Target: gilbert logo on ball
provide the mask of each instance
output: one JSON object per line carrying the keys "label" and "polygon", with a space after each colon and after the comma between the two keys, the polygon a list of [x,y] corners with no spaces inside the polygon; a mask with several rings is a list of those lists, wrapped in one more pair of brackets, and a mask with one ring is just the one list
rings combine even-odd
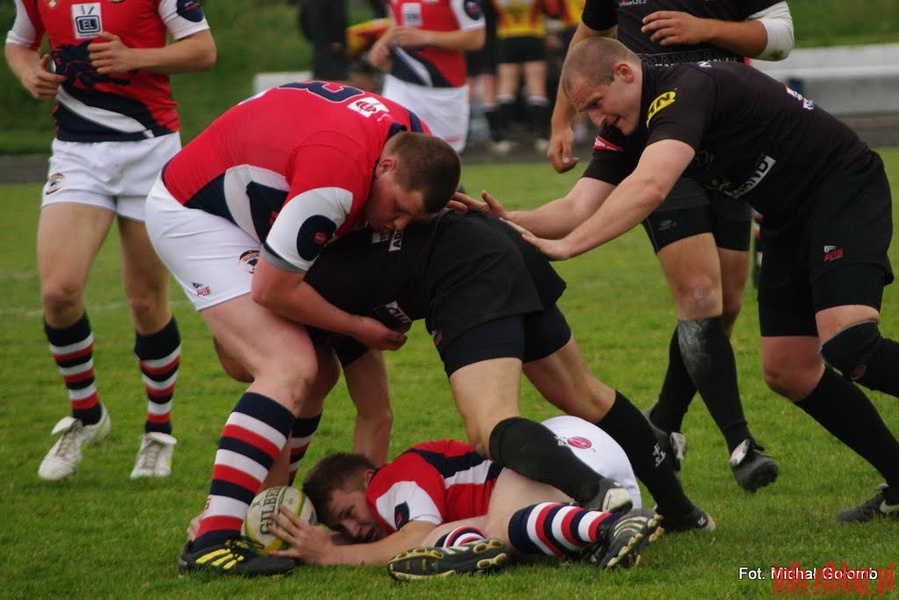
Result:
{"label": "gilbert logo on ball", "polygon": [[270,533],[270,529],[277,526],[272,519],[272,515],[278,512],[280,506],[285,506],[293,513],[297,515],[303,520],[313,525],[317,524],[317,517],[313,505],[305,496],[301,490],[290,486],[279,486],[265,489],[257,495],[250,504],[241,534],[249,539],[260,544],[265,552],[284,549],[289,545]]}

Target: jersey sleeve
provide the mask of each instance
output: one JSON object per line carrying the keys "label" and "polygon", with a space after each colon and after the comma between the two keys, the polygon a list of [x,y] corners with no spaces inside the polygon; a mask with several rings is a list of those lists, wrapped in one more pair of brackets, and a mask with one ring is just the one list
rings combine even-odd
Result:
{"label": "jersey sleeve", "polygon": [[263,256],[278,267],[304,273],[310,268],[326,244],[335,234],[345,232],[358,219],[370,190],[371,167],[365,168],[334,144],[303,142],[293,156],[288,178],[290,185],[287,202],[276,216],[263,246]]}
{"label": "jersey sleeve", "polygon": [[463,31],[482,29],[485,27],[485,21],[480,0],[451,0],[451,7],[459,25],[459,29]]}
{"label": "jersey sleeve", "polygon": [[438,525],[444,522],[446,513],[444,481],[440,473],[415,453],[404,453],[377,471],[370,484],[367,495],[377,517],[388,530],[397,531],[410,521],[423,521]]}
{"label": "jersey sleeve", "polygon": [[609,29],[617,24],[617,2],[614,0],[587,0],[584,7],[581,19],[584,24],[591,29],[598,31],[603,31]]}
{"label": "jersey sleeve", "polygon": [[200,2],[196,0],[160,0],[158,8],[159,15],[166,27],[169,33],[176,41],[198,32],[208,30],[209,26],[202,9]]}
{"label": "jersey sleeve", "polygon": [[6,39],[6,44],[14,44],[35,50],[39,50],[45,31],[35,4],[31,3],[26,4],[23,0],[15,0],[15,17]]}

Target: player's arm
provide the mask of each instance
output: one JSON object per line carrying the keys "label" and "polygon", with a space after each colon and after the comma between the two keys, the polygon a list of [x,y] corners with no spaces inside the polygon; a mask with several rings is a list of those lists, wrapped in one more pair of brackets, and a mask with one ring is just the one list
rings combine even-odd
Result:
{"label": "player's arm", "polygon": [[336,543],[327,529],[309,524],[282,507],[281,511],[273,517],[280,527],[272,530],[275,535],[289,544],[290,548],[272,553],[273,555],[294,558],[308,564],[321,565],[371,566],[384,565],[394,556],[400,552],[420,545],[435,527],[433,523],[422,521],[409,521],[400,530],[374,542],[342,545]]}
{"label": "player's arm", "polygon": [[160,48],[135,48],[126,46],[118,35],[108,32],[101,32],[96,40],[88,46],[89,56],[94,67],[101,73],[125,73],[139,69],[158,73],[171,74],[184,73],[208,70],[216,63],[217,51],[213,37],[209,29],[191,34]]}
{"label": "player's arm", "polygon": [[377,467],[386,463],[393,418],[390,402],[389,387],[386,365],[382,352],[375,350],[369,350],[352,362],[344,367],[344,376],[349,394],[356,407],[356,417],[354,435],[354,451],[366,455]]}
{"label": "player's arm", "polygon": [[[569,170],[577,164],[579,159],[571,155],[574,137],[572,122],[576,112],[562,89],[560,82],[551,119],[551,137],[547,152],[547,158],[555,169],[561,173]],[[569,45],[569,49],[582,40],[593,37],[615,37],[616,27],[604,30],[595,30],[581,22],[578,26]]]}
{"label": "player's arm", "polygon": [[313,326],[336,333],[351,336],[369,348],[395,350],[405,342],[406,336],[402,333],[388,328],[376,320],[362,316],[350,314],[327,301],[311,286],[304,283],[304,273],[278,267],[262,257],[257,264],[251,288],[251,297],[257,303],[290,320]]}
{"label": "player's arm", "polygon": [[445,31],[436,31],[404,26],[398,26],[394,28],[391,40],[396,46],[407,47],[432,46],[445,49],[467,51],[482,49],[486,39],[485,28],[481,27],[477,29]]}
{"label": "player's arm", "polygon": [[646,147],[635,170],[618,185],[592,215],[562,239],[550,240],[525,234],[525,239],[535,245],[546,256],[555,260],[564,260],[582,254],[619,236],[636,226],[664,201],[676,181],[693,159],[695,152],[691,146],[679,140],[665,139],[652,143]]}
{"label": "player's arm", "polygon": [[10,70],[20,82],[24,89],[36,99],[41,100],[55,100],[59,85],[66,80],[66,77],[50,72],[51,58],[50,54],[41,56],[38,51],[22,45],[8,42],[5,46],[5,58]]}
{"label": "player's arm", "polygon": [[793,46],[793,26],[788,4],[782,1],[752,15],[746,21],[728,21],[700,18],[684,12],[674,11],[657,11],[645,16],[642,31],[651,35],[652,40],[662,46],[708,43],[742,56],[772,60],[781,60],[789,54]]}

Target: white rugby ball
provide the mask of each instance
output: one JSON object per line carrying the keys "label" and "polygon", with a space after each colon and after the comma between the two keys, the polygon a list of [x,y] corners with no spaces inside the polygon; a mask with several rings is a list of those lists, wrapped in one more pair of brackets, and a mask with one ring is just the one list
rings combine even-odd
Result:
{"label": "white rugby ball", "polygon": [[313,505],[298,488],[290,486],[276,486],[262,491],[254,498],[249,507],[243,527],[242,534],[249,539],[262,545],[263,551],[281,550],[287,548],[288,544],[269,532],[269,528],[278,526],[272,521],[272,516],[283,505],[303,520],[313,525],[317,524],[317,517]]}

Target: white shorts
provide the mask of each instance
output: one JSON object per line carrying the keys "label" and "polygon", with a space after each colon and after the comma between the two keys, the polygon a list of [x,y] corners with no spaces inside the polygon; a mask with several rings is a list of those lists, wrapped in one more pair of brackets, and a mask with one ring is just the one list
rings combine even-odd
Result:
{"label": "white shorts", "polygon": [[259,241],[226,219],[200,210],[185,207],[168,192],[161,180],[157,178],[146,200],[146,226],[151,242],[162,260],[198,311],[249,293],[261,245]]}
{"label": "white shorts", "polygon": [[176,133],[139,141],[83,143],[54,140],[52,144],[52,154],[49,162],[48,179],[42,193],[42,206],[57,203],[73,203],[93,206],[109,210],[120,216],[138,221],[144,221],[144,203],[152,185],[165,163],[181,149],[180,135]]}
{"label": "white shorts", "polygon": [[399,103],[413,112],[429,126],[433,135],[444,140],[459,153],[465,148],[469,122],[470,105],[468,84],[458,88],[433,88],[409,83],[387,74],[384,81],[382,95]]}
{"label": "white shorts", "polygon": [[632,467],[623,449],[604,431],[585,420],[573,416],[565,415],[542,421],[544,425],[556,434],[574,453],[579,459],[601,475],[614,479],[629,491],[635,508],[642,508],[641,493]]}

